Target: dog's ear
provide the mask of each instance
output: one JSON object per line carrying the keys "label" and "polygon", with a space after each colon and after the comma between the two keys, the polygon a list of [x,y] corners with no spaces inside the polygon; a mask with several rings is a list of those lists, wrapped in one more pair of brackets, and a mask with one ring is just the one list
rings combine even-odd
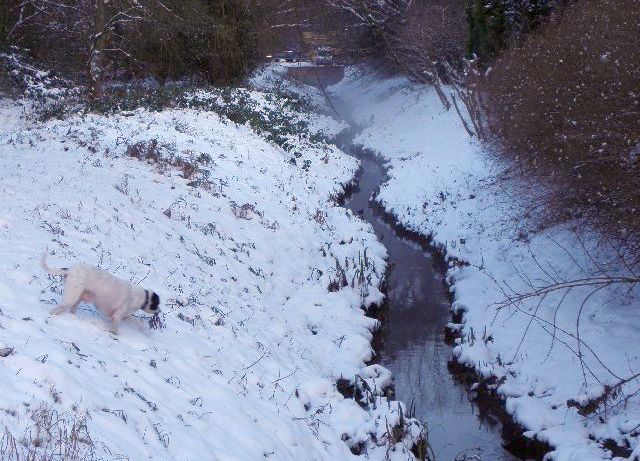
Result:
{"label": "dog's ear", "polygon": [[154,292],[151,297],[150,309],[153,311],[155,311],[159,310],[160,299],[158,295]]}

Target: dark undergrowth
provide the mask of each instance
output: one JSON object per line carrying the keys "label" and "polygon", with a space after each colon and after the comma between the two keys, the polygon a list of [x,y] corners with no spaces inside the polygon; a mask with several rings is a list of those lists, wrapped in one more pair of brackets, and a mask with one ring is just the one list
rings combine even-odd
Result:
{"label": "dark undergrowth", "polygon": [[[264,102],[257,100],[248,89],[235,86],[215,86],[201,80],[181,81],[161,85],[152,80],[138,80],[126,84],[116,83],[105,86],[103,98],[87,102],[82,92],[69,81],[59,77],[53,72],[45,72],[30,64],[29,60],[15,48],[11,53],[0,53],[0,94],[18,99],[23,98],[28,101],[33,118],[44,121],[94,113],[105,115],[127,114],[137,110],[159,111],[171,109],[189,109],[215,113],[233,123],[248,126],[269,141],[276,144],[293,155],[289,162],[297,164],[302,155],[301,149],[323,147],[327,141],[326,136],[310,128],[306,115],[315,109],[309,98],[301,96],[280,85],[263,94]],[[302,168],[309,167],[303,163]]]}

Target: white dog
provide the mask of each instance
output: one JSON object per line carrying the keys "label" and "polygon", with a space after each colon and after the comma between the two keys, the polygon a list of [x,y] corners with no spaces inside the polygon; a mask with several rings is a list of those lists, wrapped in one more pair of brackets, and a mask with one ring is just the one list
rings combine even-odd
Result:
{"label": "white dog", "polygon": [[85,302],[93,304],[106,316],[111,319],[113,332],[117,330],[119,322],[139,309],[150,314],[158,314],[160,299],[156,293],[131,284],[124,280],[118,278],[101,269],[92,266],[81,264],[68,268],[50,268],[46,261],[46,254],[42,255],[41,262],[42,268],[51,275],[64,275],[64,287],[63,300],[51,312],[54,316],[63,312],[70,312],[75,313],[79,302]]}

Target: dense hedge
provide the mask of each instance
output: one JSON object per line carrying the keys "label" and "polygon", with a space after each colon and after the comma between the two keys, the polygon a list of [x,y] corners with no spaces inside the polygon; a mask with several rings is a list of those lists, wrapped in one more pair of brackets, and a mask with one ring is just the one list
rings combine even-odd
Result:
{"label": "dense hedge", "polygon": [[640,0],[587,0],[568,7],[566,11],[529,36],[522,45],[513,47],[497,59],[482,85],[486,100],[489,123],[498,140],[497,147],[503,158],[516,163],[526,177],[532,177],[550,186],[545,197],[537,197],[531,207],[531,213],[543,225],[576,219],[593,226],[626,246],[640,250]]}

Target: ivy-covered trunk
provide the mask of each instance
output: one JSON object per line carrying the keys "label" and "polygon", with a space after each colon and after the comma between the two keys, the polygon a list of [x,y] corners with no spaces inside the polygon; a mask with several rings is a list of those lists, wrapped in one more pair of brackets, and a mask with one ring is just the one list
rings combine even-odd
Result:
{"label": "ivy-covered trunk", "polygon": [[469,54],[479,57],[481,61],[485,62],[493,57],[498,51],[504,47],[507,29],[504,3],[500,1],[474,0],[469,0],[467,7],[467,17],[469,28],[469,33],[467,49]]}
{"label": "ivy-covered trunk", "polygon": [[102,97],[103,76],[104,72],[103,67],[103,55],[106,43],[106,4],[108,0],[95,0],[94,29],[91,38],[88,67],[89,95],[90,99],[98,99]]}
{"label": "ivy-covered trunk", "polygon": [[0,50],[4,49],[8,46],[8,41],[7,37],[9,32],[10,26],[10,13],[8,1],[2,0],[0,3]]}

